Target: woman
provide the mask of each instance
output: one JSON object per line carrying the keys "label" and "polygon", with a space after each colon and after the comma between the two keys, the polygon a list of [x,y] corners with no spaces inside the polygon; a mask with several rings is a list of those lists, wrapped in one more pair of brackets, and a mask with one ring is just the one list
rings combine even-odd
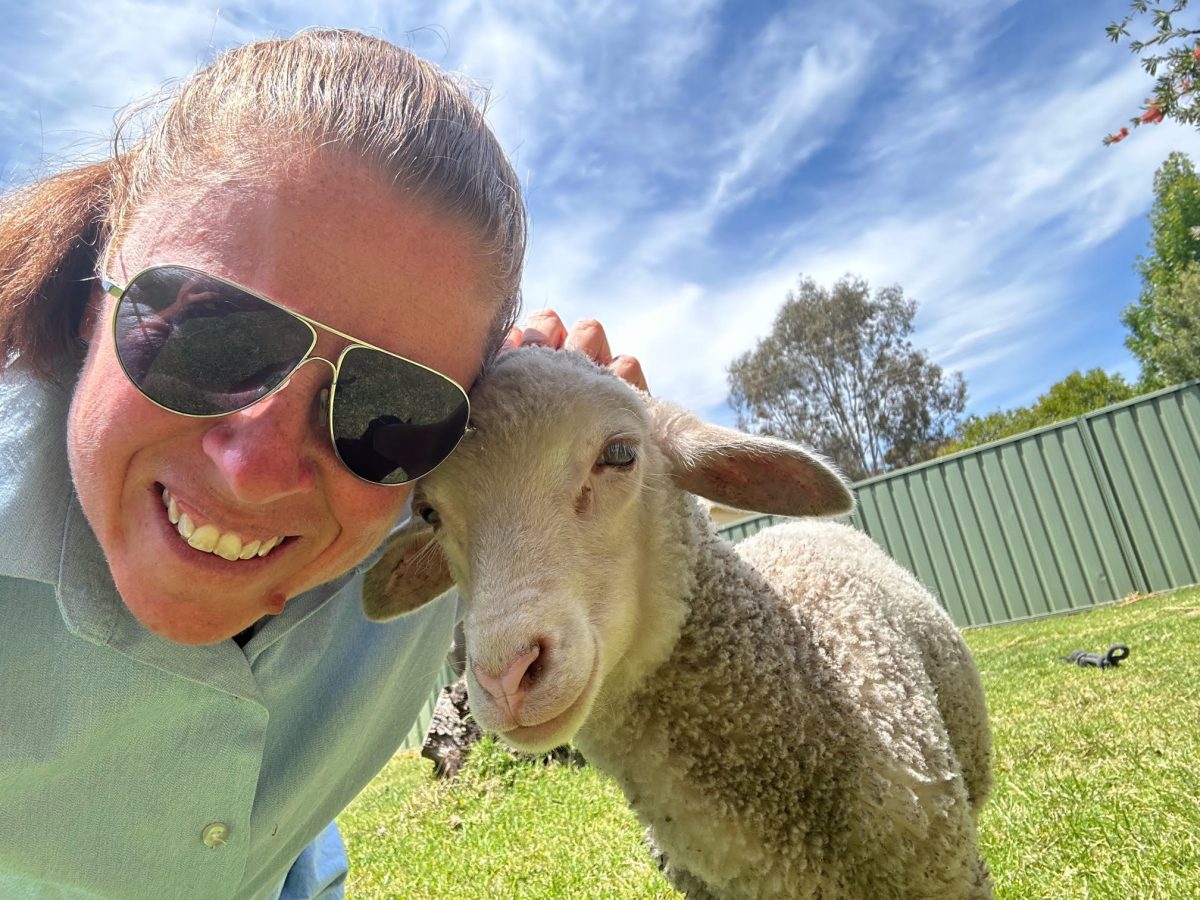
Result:
{"label": "woman", "polygon": [[[356,591],[378,545],[405,514],[411,482],[451,453],[467,422],[464,391],[507,337],[517,305],[526,224],[516,176],[479,112],[450,77],[391,44],[352,32],[315,31],[231,50],[188,81],[143,138],[104,162],[53,177],[6,199],[0,213],[0,346],[6,367],[0,381],[0,814],[0,897],[307,897],[340,895],[347,860],[332,819],[389,759],[423,703],[449,642],[456,609],[447,601],[385,626],[365,622]],[[552,313],[508,340],[577,346],[612,364],[601,328],[588,322],[568,334]],[[638,381],[636,361],[621,358],[613,366]]]}

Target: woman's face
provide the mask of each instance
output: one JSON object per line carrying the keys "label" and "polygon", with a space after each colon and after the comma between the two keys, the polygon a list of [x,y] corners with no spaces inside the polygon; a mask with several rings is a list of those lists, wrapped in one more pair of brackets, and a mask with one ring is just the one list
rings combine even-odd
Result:
{"label": "woman's face", "polygon": [[[81,505],[99,540],[125,604],[148,629],[182,643],[210,643],[232,637],[266,614],[278,613],[287,600],[348,570],[378,546],[403,510],[410,488],[372,485],[347,472],[332,450],[320,395],[332,379],[332,368],[317,361],[302,366],[285,388],[246,410],[214,419],[185,418],[154,406],[128,382],[115,356],[110,327],[113,300],[96,293],[86,361],[71,406],[68,441],[70,462]],[[142,207],[104,273],[120,285],[151,263],[181,263],[227,278],[344,333],[422,363],[468,386],[479,369],[494,308],[481,247],[467,232],[411,203],[352,164],[322,160],[289,167],[276,177],[235,180],[159,198]],[[210,524],[221,535],[236,535],[245,547],[286,538],[264,556],[230,560],[189,546],[168,514],[164,490],[197,529]],[[346,341],[321,331],[315,354],[335,360]]]}

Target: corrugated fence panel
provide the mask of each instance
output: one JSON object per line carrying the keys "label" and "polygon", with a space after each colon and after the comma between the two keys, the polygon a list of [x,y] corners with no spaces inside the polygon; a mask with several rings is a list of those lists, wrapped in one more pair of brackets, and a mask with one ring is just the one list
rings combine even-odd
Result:
{"label": "corrugated fence panel", "polygon": [[[1081,541],[1074,538],[1063,508],[1055,498],[1053,468],[1072,482],[1094,478],[1073,423],[1061,427],[865,482],[858,489],[865,529],[937,595],[959,624],[983,624],[1049,614],[1098,602],[1088,572],[1099,556],[1091,546],[1092,532],[1086,528]],[[1099,487],[1094,482],[1085,490],[1103,512]],[[1073,478],[1072,470],[1082,468],[1083,479]]]}
{"label": "corrugated fence panel", "polygon": [[1121,545],[1117,526],[1105,497],[1104,486],[1088,453],[1078,423],[1038,433],[1027,442],[1024,459],[1036,487],[1027,501],[1035,506],[1044,530],[1032,536],[1035,554],[1041,558],[1048,598],[1047,611],[1066,611],[1109,601],[1133,592],[1136,584]]}
{"label": "corrugated fence panel", "polygon": [[763,529],[787,520],[783,517],[768,515],[760,515],[724,526],[718,531],[729,541],[736,543],[749,537]]}
{"label": "corrugated fence panel", "polygon": [[929,518],[936,523],[945,553],[938,567],[938,576],[932,588],[956,621],[978,621],[985,618],[979,575],[967,551],[967,537],[962,524],[963,513],[953,501],[949,481],[956,472],[950,467],[929,468],[923,476],[930,500]]}
{"label": "corrugated fence panel", "polygon": [[967,482],[978,474],[979,460],[967,458],[959,458],[931,468],[936,472],[935,478],[942,486],[938,513],[947,533],[957,537],[958,551],[954,563],[963,591],[958,603],[948,602],[946,608],[953,613],[957,606],[962,623],[981,623],[993,620],[985,601],[989,592],[984,588],[996,582],[998,578],[988,547],[979,512],[975,504],[971,502],[971,492]]}
{"label": "corrugated fence panel", "polygon": [[967,618],[971,613],[963,603],[967,595],[963,590],[952,550],[953,543],[960,543],[953,520],[946,522],[939,508],[945,495],[940,470],[926,469],[906,480],[909,497],[920,532],[922,552],[914,564],[921,580],[929,585],[943,601],[956,619]]}
{"label": "corrugated fence panel", "polygon": [[[1158,591],[1200,582],[1200,383],[1193,382],[1000,442],[855,484],[859,508],[851,520],[929,587],[961,626],[997,623],[1079,609],[1139,592]],[[759,516],[721,529],[732,540],[739,540],[779,519]]]}
{"label": "corrugated fence panel", "polygon": [[1194,384],[1154,395],[1141,402],[1111,409],[1088,417],[1087,421],[1110,482],[1147,590],[1159,591],[1200,581],[1200,385]]}

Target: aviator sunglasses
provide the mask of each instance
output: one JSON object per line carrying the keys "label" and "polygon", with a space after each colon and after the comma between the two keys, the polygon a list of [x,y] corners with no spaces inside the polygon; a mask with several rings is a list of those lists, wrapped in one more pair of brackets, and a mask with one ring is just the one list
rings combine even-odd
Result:
{"label": "aviator sunglasses", "polygon": [[[166,410],[193,418],[217,417],[245,409],[285,386],[289,378],[306,362],[319,359],[334,368],[327,405],[330,435],[336,454],[349,471],[365,481],[383,485],[403,485],[431,471],[451,454],[465,433],[470,406],[464,389],[450,378],[423,365],[371,345],[297,313],[230,281],[179,264],[154,265],[136,274],[124,288],[102,277],[102,288],[117,301],[112,325],[117,357],[127,377],[147,399]],[[334,361],[313,355],[319,328],[351,342]]]}

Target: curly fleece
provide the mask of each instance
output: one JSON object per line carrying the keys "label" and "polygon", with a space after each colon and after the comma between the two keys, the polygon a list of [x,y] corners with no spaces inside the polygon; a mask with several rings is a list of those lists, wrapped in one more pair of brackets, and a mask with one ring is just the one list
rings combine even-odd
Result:
{"label": "curly fleece", "polygon": [[680,554],[688,613],[670,658],[629,696],[595,714],[575,739],[589,760],[614,777],[667,860],[666,873],[691,898],[987,898],[993,893],[975,841],[977,816],[990,788],[990,736],[980,679],[956,626],[925,589],[866,536],[836,522],[805,520],[768,529],[734,548],[720,538],[694,500],[680,493],[676,509],[690,520],[689,541]]}

